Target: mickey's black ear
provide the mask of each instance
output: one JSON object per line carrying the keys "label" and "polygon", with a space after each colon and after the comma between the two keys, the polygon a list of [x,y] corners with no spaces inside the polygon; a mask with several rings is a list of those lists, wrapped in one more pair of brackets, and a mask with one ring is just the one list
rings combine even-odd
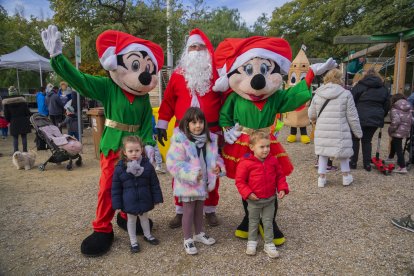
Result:
{"label": "mickey's black ear", "polygon": [[119,66],[123,66],[126,70],[127,69],[126,65],[124,63],[123,59],[123,55],[117,55],[117,63]]}
{"label": "mickey's black ear", "polygon": [[272,70],[271,74],[278,73],[280,73],[280,67],[276,62],[272,61],[274,65],[274,69]]}

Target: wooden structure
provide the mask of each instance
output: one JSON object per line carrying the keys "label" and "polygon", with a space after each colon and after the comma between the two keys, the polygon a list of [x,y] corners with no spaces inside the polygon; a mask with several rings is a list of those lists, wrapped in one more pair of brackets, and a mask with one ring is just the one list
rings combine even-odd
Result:
{"label": "wooden structure", "polygon": [[394,82],[392,94],[400,93],[404,92],[407,59],[408,47],[408,41],[414,39],[414,28],[406,30],[388,34],[375,35],[347,36],[338,36],[334,38],[334,44],[378,44],[358,52],[352,55],[343,61],[348,61],[355,58],[366,55],[370,51],[371,53],[382,49],[385,47],[396,44],[394,75]]}

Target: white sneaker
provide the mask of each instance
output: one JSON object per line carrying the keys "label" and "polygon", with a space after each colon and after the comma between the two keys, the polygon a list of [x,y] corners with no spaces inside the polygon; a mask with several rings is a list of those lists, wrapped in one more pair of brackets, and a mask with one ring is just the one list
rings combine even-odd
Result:
{"label": "white sneaker", "polygon": [[206,245],[212,245],[216,242],[215,239],[210,237],[203,232],[198,233],[200,234],[194,235],[194,237],[193,238],[195,242],[200,242]]}
{"label": "white sneaker", "polygon": [[392,172],[397,173],[405,174],[408,173],[407,168],[405,167],[403,168],[399,167],[397,168]]}
{"label": "white sneaker", "polygon": [[184,247],[187,254],[192,255],[197,254],[198,252],[197,248],[195,246],[193,239],[189,238],[190,239],[184,240]]}
{"label": "white sneaker", "polygon": [[270,258],[275,258],[279,257],[279,252],[277,250],[275,245],[273,244],[275,243],[268,243],[264,245],[264,250]]}
{"label": "white sneaker", "polygon": [[248,255],[252,255],[250,256],[256,255],[256,253],[257,241],[248,241],[247,243],[246,254]]}
{"label": "white sneaker", "polygon": [[161,165],[156,165],[155,170],[155,171],[163,174],[167,172],[163,169]]}
{"label": "white sneaker", "polygon": [[353,178],[351,174],[347,174],[349,175],[343,176],[343,186],[348,186],[353,182]]}
{"label": "white sneaker", "polygon": [[322,188],[325,187],[326,183],[327,182],[326,177],[322,178],[323,177],[318,177],[318,187]]}

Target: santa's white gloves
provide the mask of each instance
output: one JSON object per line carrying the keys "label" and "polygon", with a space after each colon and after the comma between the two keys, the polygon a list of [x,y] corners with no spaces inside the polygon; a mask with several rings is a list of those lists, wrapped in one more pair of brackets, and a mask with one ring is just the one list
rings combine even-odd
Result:
{"label": "santa's white gloves", "polygon": [[42,31],[41,35],[43,43],[46,49],[49,53],[51,58],[52,58],[62,53],[62,45],[61,34],[58,30],[56,26],[52,25],[49,25],[47,30]]}
{"label": "santa's white gloves", "polygon": [[240,138],[241,133],[239,129],[240,129],[240,127],[238,123],[236,123],[235,126],[232,127],[226,130],[224,130],[224,137],[225,141],[229,144],[233,144],[238,138],[239,136]]}
{"label": "santa's white gloves", "polygon": [[145,147],[145,151],[146,155],[149,159],[150,163],[154,164],[155,162],[155,151],[153,146],[147,145]]}
{"label": "santa's white gloves", "polygon": [[328,71],[337,67],[337,63],[336,62],[333,58],[329,58],[325,63],[318,63],[310,65],[310,67],[316,76],[317,75],[321,75],[327,71]]}

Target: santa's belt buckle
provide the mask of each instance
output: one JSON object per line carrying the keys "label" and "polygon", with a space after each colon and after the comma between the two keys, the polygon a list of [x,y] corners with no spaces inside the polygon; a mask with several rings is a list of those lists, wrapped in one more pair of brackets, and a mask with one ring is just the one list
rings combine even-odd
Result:
{"label": "santa's belt buckle", "polygon": [[135,132],[139,129],[139,125],[131,125],[125,124],[109,119],[105,119],[105,126],[109,127],[123,131],[134,133]]}

